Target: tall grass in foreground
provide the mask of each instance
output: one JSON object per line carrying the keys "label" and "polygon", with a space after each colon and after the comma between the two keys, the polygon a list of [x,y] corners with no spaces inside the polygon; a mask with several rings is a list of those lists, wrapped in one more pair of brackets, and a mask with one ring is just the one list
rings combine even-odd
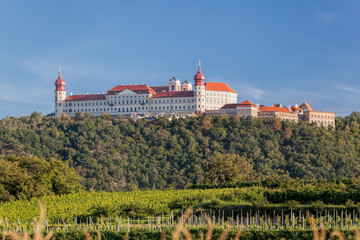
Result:
{"label": "tall grass in foreground", "polygon": [[[54,232],[50,231],[46,229],[46,209],[43,203],[39,201],[39,217],[34,223],[32,233],[24,231],[17,231],[5,230],[2,234],[2,239],[5,240],[31,240],[29,239],[38,240],[55,240]],[[189,228],[188,221],[194,212],[192,208],[188,208],[179,219],[179,220],[174,226],[170,237],[173,240],[183,239],[188,240],[193,240],[193,237]],[[315,240],[326,240],[327,234],[326,226],[322,222],[318,222],[308,214],[308,220],[313,234],[312,239]],[[237,230],[235,236],[230,237],[229,233],[232,226],[225,226],[217,240],[224,240],[228,239],[235,240],[240,240],[244,229],[240,226]],[[216,227],[214,226],[211,218],[207,218],[207,227],[206,232],[200,234],[200,240],[210,240],[214,239],[213,233]],[[344,235],[338,230],[334,230],[328,235],[328,239],[337,239],[341,240],[345,239]],[[93,239],[87,228],[82,231],[83,235],[83,239],[89,240]],[[352,227],[351,229],[354,233],[353,239],[360,240],[359,228]],[[162,233],[160,235],[160,240],[169,239],[164,230],[160,228],[157,230]],[[101,240],[102,236],[101,231],[96,231],[97,239]],[[4,224],[4,221],[0,219],[0,225]],[[259,230],[260,231],[266,231],[265,229]],[[285,240],[285,238],[280,238],[281,240]]]}

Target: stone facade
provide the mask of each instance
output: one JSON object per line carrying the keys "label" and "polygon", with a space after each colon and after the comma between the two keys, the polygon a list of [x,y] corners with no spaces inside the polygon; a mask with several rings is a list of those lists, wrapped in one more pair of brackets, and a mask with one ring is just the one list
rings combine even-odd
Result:
{"label": "stone facade", "polygon": [[306,121],[311,123],[315,123],[319,126],[323,126],[326,127],[330,126],[335,127],[335,116],[334,112],[330,112],[314,111],[309,104],[304,102],[298,107],[297,105],[291,106],[287,108],[282,106],[279,104],[275,104],[271,107],[262,106],[258,106],[247,100],[241,103],[231,104],[226,104],[217,111],[208,111],[207,114],[226,114],[230,116],[237,115],[241,117],[245,117],[249,116],[261,118],[273,118],[277,117],[283,120],[289,120],[297,122],[300,121]]}
{"label": "stone facade", "polygon": [[304,121],[309,121],[307,122],[315,123],[319,126],[322,125],[326,127],[328,126],[332,126],[335,127],[335,116],[334,112],[330,112],[316,111],[313,110],[310,105],[304,102],[298,107],[302,109],[303,109],[303,114],[299,115],[299,118]]}

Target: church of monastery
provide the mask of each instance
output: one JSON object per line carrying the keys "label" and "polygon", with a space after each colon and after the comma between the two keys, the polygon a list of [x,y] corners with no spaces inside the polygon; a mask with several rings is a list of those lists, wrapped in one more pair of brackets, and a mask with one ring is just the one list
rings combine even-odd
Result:
{"label": "church of monastery", "polygon": [[137,85],[118,85],[107,91],[107,94],[93,94],[75,95],[71,94],[67,96],[65,88],[65,82],[62,78],[60,70],[59,76],[55,83],[55,116],[60,116],[63,114],[74,116],[76,112],[80,112],[89,113],[93,115],[99,115],[106,113],[113,115],[131,115],[144,116],[171,115],[179,117],[190,116],[196,114],[219,114],[238,115],[242,117],[250,116],[262,118],[269,118],[278,117],[284,120],[305,121],[314,122],[319,125],[330,126],[335,126],[335,116],[333,112],[326,112],[314,111],[309,104],[304,102],[299,106],[295,105],[287,108],[277,104],[271,107],[268,107],[256,105],[247,100],[241,103],[237,103],[237,93],[225,83],[213,82],[205,82],[205,77],[201,71],[200,63],[199,61],[198,71],[194,77],[194,87],[190,81],[185,81],[181,83],[179,79],[175,78],[170,79],[167,86],[149,86],[145,84]]}

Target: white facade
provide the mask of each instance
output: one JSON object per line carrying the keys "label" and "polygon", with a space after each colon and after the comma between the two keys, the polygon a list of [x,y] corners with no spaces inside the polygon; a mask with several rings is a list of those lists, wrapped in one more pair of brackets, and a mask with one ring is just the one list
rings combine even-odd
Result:
{"label": "white facade", "polygon": [[219,109],[224,105],[228,103],[236,103],[237,101],[237,94],[232,92],[214,91],[206,91],[206,110],[215,110]]}
{"label": "white facade", "polygon": [[195,80],[194,88],[189,81],[180,82],[180,80],[175,77],[169,80],[168,86],[150,87],[144,84],[140,85],[119,85],[110,90],[105,94],[99,94],[71,95],[66,98],[65,81],[58,79],[55,84],[57,88],[55,91],[55,116],[59,116],[64,113],[68,115],[73,116],[77,112],[89,113],[93,115],[100,115],[104,113],[115,115],[128,115],[135,114],[140,115],[155,114],[179,114],[183,116],[198,113],[205,112],[205,110],[219,110],[224,104],[237,102],[237,94],[224,83],[203,83],[197,85]]}

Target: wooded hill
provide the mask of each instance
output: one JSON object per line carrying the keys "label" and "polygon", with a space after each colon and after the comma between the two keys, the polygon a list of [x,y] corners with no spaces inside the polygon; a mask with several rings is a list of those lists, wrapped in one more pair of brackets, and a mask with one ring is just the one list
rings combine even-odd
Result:
{"label": "wooded hill", "polygon": [[358,177],[360,170],[360,156],[359,113],[355,112],[350,116],[336,119],[336,129],[319,127],[305,122],[283,122],[278,119],[258,119],[221,116],[207,117],[194,117],[170,120],[166,117],[149,121],[142,119],[137,121],[116,119],[108,115],[97,117],[86,114],[78,114],[74,117],[64,117],[42,116],[36,112],[29,116],[17,118],[9,117],[0,120],[0,149],[3,156],[12,154],[20,156],[44,158],[49,162],[51,158],[64,161],[82,177],[81,183],[89,190],[101,190],[110,191],[140,189],[180,189],[192,184],[201,184],[207,182],[219,183],[244,179],[263,179],[267,177],[284,177],[304,179],[333,179]]}

